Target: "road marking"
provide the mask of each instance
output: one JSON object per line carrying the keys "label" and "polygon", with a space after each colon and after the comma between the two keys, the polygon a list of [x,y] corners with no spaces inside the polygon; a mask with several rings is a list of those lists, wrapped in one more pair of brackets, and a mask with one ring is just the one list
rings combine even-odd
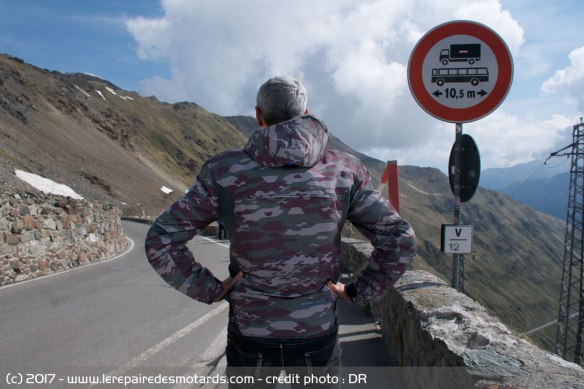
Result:
{"label": "road marking", "polygon": [[200,235],[198,235],[199,237],[212,242],[217,244],[218,245],[228,248],[231,246],[228,244],[221,243],[214,239],[210,238]]}
{"label": "road marking", "polygon": [[113,371],[106,375],[111,376],[117,376],[124,375],[125,372],[150,358],[157,353],[169,346],[196,329],[227,309],[229,305],[225,301],[215,308],[194,322],[175,333],[127,363],[121,368]]}

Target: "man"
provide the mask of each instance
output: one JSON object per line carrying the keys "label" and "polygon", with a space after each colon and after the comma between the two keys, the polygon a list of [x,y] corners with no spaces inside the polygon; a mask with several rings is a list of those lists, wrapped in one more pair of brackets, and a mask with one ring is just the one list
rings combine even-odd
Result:
{"label": "man", "polygon": [[[146,253],[151,264],[166,282],[196,300],[210,304],[227,298],[230,305],[227,350],[228,374],[234,375],[237,367],[256,366],[251,372],[260,376],[264,367],[289,368],[298,367],[303,374],[312,374],[313,367],[336,368],[340,365],[340,351],[337,333],[336,301],[339,297],[348,303],[363,304],[386,292],[409,267],[415,256],[415,236],[411,227],[371,185],[369,174],[359,160],[350,154],[329,149],[329,133],[326,125],[306,109],[307,92],[297,79],[285,76],[270,79],[260,87],[257,97],[256,117],[259,128],[250,138],[243,150],[223,152],[207,161],[191,189],[154,222],[146,239]],[[214,220],[223,220],[230,242],[230,277],[221,282],[195,260],[185,244]],[[371,241],[374,247],[369,263],[348,286],[338,282],[340,275],[339,261],[341,230],[347,219]]]}
{"label": "man", "polygon": [[226,240],[227,236],[226,231],[223,222],[220,220],[217,221],[218,225],[218,237],[219,239],[223,239],[222,237],[224,236]]}

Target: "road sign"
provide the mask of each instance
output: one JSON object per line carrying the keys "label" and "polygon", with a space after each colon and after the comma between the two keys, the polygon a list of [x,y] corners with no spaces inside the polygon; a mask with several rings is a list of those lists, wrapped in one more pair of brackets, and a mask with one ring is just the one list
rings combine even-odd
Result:
{"label": "road sign", "polygon": [[419,105],[429,114],[443,121],[458,123],[470,122],[485,117],[497,108],[505,98],[510,88],[513,75],[513,65],[511,55],[506,44],[493,30],[479,23],[467,21],[454,21],[437,26],[422,37],[413,50],[408,65],[408,81],[412,94]]}
{"label": "road sign", "polygon": [[472,225],[441,225],[441,251],[445,253],[460,254],[472,253],[472,240],[473,230]]}
{"label": "road sign", "polygon": [[467,202],[473,197],[478,187],[481,167],[479,151],[474,139],[470,135],[462,134],[460,142],[461,153],[460,162],[460,166],[456,166],[455,161],[456,141],[452,148],[449,160],[449,180],[452,192],[457,193],[455,189],[455,175],[458,169],[460,176],[460,187],[458,193],[460,198],[460,202]]}

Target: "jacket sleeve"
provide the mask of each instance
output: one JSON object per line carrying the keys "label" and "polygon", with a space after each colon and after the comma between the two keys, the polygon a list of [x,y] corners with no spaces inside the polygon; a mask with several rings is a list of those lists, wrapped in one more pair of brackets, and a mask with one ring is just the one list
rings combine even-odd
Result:
{"label": "jacket sleeve", "polygon": [[188,192],[159,216],[150,228],[145,241],[145,248],[148,261],[161,277],[170,285],[193,299],[209,304],[223,292],[222,283],[206,268],[196,261],[194,256],[187,246],[187,242],[203,230],[208,224],[217,219],[217,197],[211,194],[201,179],[197,178],[196,182]]}
{"label": "jacket sleeve", "polygon": [[354,282],[346,286],[347,293],[355,304],[362,305],[376,297],[383,295],[409,268],[416,255],[416,240],[414,232],[410,224],[399,215],[382,195],[372,187],[368,171],[363,167],[355,182],[348,214],[348,220],[371,242],[373,249],[366,267],[358,273]]}

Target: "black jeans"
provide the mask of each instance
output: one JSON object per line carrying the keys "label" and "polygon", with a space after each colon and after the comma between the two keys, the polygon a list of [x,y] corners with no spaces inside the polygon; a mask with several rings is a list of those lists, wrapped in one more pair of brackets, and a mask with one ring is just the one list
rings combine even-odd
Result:
{"label": "black jeans", "polygon": [[[292,388],[339,388],[341,380],[341,351],[338,338],[338,324],[335,324],[333,331],[326,335],[314,338],[267,338],[249,337],[242,334],[233,318],[229,318],[228,335],[226,351],[227,365],[227,375],[230,380],[229,388],[274,388],[278,383],[285,384],[290,384]],[[283,369],[286,374],[279,374]]]}

